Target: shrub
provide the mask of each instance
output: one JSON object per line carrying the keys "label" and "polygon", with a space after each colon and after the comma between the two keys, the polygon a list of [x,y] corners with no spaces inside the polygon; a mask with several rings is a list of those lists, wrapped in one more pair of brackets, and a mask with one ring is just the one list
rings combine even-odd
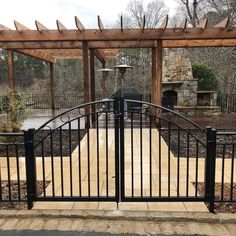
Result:
{"label": "shrub", "polygon": [[31,111],[31,110],[27,108],[27,103],[28,105],[29,98],[26,92],[22,92],[18,93],[20,94],[14,95],[13,91],[9,90],[6,90],[8,91],[2,93],[0,96],[0,132],[16,132],[20,131],[21,128],[24,120],[30,115]]}
{"label": "shrub", "polygon": [[218,91],[219,89],[218,82],[212,70],[209,66],[201,64],[193,63],[192,65],[193,77],[199,79],[198,85],[198,89],[201,90],[213,90]]}

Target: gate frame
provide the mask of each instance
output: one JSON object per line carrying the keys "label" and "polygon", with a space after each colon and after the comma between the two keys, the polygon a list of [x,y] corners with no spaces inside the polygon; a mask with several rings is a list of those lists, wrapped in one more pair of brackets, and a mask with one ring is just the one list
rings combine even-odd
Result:
{"label": "gate frame", "polygon": [[[206,128],[207,138],[205,169],[205,197],[158,197],[132,197],[130,198],[125,196],[125,169],[124,160],[125,156],[124,149],[125,151],[124,138],[124,102],[133,102],[150,105],[158,109],[164,109],[190,122],[198,127],[197,125],[187,118],[171,110],[155,104],[133,100],[125,100],[121,98],[113,100],[114,107],[115,129],[115,178],[116,176],[115,185],[115,200],[118,206],[118,202],[164,202],[162,201],[169,202],[173,201],[176,202],[186,201],[201,202],[209,202],[210,206],[210,212],[214,212],[215,184],[215,170],[216,148],[216,130],[209,127]],[[37,200],[36,166],[36,158],[34,155],[34,137],[35,129],[29,129],[28,131],[24,131],[24,135],[26,163],[27,196],[28,209],[32,209],[34,200]],[[72,201],[99,201],[99,199],[94,199],[92,197],[87,199],[79,198],[80,199],[71,198]],[[78,107],[82,107],[88,105],[92,105],[103,102],[105,101],[97,101],[95,102],[87,103]],[[65,201],[69,201],[67,197],[60,199]],[[57,199],[51,199],[51,201],[60,201]],[[110,199],[100,199],[105,201]],[[73,110],[73,109],[67,110],[67,112]],[[65,114],[65,111],[61,114]]]}

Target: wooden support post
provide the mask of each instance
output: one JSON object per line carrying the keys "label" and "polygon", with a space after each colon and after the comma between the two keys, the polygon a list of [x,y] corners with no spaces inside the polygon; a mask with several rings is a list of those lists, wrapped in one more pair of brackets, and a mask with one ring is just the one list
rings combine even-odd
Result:
{"label": "wooden support post", "polygon": [[15,84],[14,69],[14,63],[13,52],[12,50],[8,50],[8,86],[11,92],[15,95],[16,90],[15,89]]}
{"label": "wooden support post", "polygon": [[50,91],[51,103],[51,107],[52,111],[55,111],[55,87],[54,72],[54,63],[50,63]]}
{"label": "wooden support post", "polygon": [[159,105],[162,105],[162,41],[157,41],[157,47],[153,48],[152,49],[152,103]]}
{"label": "wooden support post", "polygon": [[[157,47],[152,48],[152,92],[151,101],[153,104],[160,105],[161,107],[162,103],[162,41],[157,41]],[[161,109],[157,110],[156,108],[153,112],[154,117],[157,116],[161,116]],[[153,126],[155,126],[157,121],[155,118],[153,120]]]}
{"label": "wooden support post", "polygon": [[[90,49],[90,87],[91,97],[91,101],[95,101],[96,97],[95,99],[95,56],[94,49]],[[96,109],[95,105],[92,105],[92,122],[94,123],[96,119],[96,114],[95,116]]]}
{"label": "wooden support post", "polygon": [[[84,89],[84,93],[83,95],[84,103],[88,103],[89,101],[89,68],[89,58],[88,51],[89,53],[88,47],[88,43],[87,41],[83,41],[83,71]],[[90,109],[89,106],[86,106],[85,109],[85,113],[86,115],[90,113]],[[89,126],[89,119],[85,119],[85,128],[88,128]]]}

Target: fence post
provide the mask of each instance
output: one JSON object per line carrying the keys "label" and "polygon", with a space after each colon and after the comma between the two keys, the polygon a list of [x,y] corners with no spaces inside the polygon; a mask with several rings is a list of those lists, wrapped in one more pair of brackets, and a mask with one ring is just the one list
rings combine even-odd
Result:
{"label": "fence post", "polygon": [[207,199],[209,202],[209,209],[211,213],[214,213],[215,190],[215,177],[216,149],[216,130],[211,128],[212,127],[207,127],[207,148],[206,161],[205,180],[205,195]]}
{"label": "fence post", "polygon": [[28,208],[29,210],[32,209],[33,205],[33,201],[35,200],[36,196],[36,166],[34,154],[34,129],[29,129],[28,131],[24,131],[24,135],[25,151],[25,157],[26,169],[26,173],[27,193],[27,198]]}

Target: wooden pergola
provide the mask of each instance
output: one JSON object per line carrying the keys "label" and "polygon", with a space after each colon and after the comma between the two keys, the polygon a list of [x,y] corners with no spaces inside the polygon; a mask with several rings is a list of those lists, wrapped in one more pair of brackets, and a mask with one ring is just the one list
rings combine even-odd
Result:
{"label": "wooden pergola", "polygon": [[76,16],[75,21],[76,29],[67,29],[60,21],[56,20],[57,30],[52,30],[47,28],[39,22],[35,20],[36,30],[32,30],[14,20],[15,30],[12,30],[5,26],[0,25],[0,48],[8,50],[8,71],[9,85],[10,89],[15,90],[15,85],[13,59],[13,53],[14,51],[43,60],[50,63],[50,79],[51,91],[52,109],[55,109],[54,72],[53,66],[57,59],[77,59],[82,58],[83,62],[84,98],[84,102],[95,101],[95,77],[94,60],[96,56],[105,68],[106,59],[117,57],[119,48],[152,48],[152,103],[157,104],[161,104],[162,88],[162,52],[163,48],[184,47],[221,47],[236,46],[236,26],[229,26],[229,18],[225,19],[213,27],[207,27],[208,19],[204,18],[195,28],[191,28],[187,27],[187,20],[184,20],[179,27],[168,28],[168,16],[165,17],[159,28],[145,28],[145,16],[143,19],[143,24],[141,28],[137,29],[125,29],[123,26],[123,19],[121,15],[120,29],[105,29],[103,23],[98,15],[98,29],[86,29]]}

